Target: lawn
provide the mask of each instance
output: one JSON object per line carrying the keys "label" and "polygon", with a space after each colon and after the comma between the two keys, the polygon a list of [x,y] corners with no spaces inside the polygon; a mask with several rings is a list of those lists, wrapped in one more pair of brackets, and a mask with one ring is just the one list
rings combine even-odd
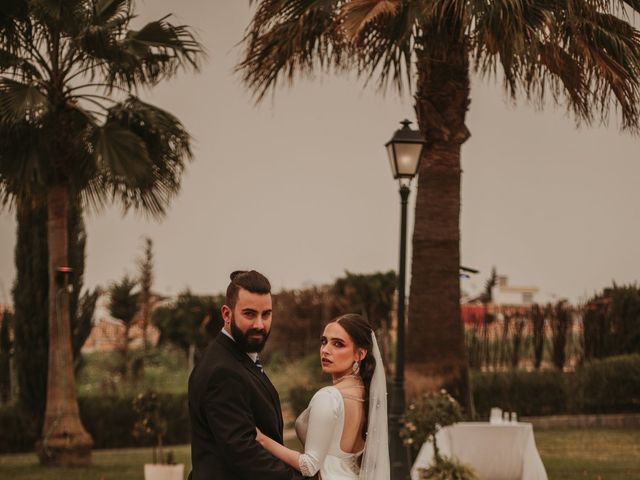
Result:
{"label": "lawn", "polygon": [[[557,430],[536,432],[536,442],[551,480],[634,480],[640,478],[640,430],[621,429],[617,430],[591,429],[587,430]],[[142,480],[142,465],[151,459],[151,449],[145,447],[139,449],[99,450],[93,451],[93,466],[89,468],[75,468],[61,469],[40,467],[34,454],[0,455],[0,479],[25,480]],[[188,446],[171,447],[178,462],[190,465],[190,454]],[[184,472],[187,476],[189,468]]]}

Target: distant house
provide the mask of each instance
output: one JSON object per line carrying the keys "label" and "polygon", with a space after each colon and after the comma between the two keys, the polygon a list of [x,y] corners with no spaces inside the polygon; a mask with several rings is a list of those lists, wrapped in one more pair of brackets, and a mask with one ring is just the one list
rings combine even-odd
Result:
{"label": "distant house", "polygon": [[[94,314],[94,325],[89,336],[82,348],[82,352],[109,351],[120,348],[124,343],[125,327],[122,321],[111,316],[109,310],[109,297],[106,292],[99,297]],[[128,333],[129,348],[135,349],[143,347],[142,311],[138,311],[133,321]],[[149,345],[153,346],[157,345],[160,335],[159,330],[150,323],[147,327],[147,337]],[[167,298],[156,294],[152,294],[151,299],[151,311],[167,301]]]}
{"label": "distant house", "polygon": [[532,305],[535,301],[535,295],[539,293],[540,288],[532,286],[517,286],[509,285],[508,277],[504,275],[497,275],[497,285],[493,292],[493,299],[494,303],[504,305]]}

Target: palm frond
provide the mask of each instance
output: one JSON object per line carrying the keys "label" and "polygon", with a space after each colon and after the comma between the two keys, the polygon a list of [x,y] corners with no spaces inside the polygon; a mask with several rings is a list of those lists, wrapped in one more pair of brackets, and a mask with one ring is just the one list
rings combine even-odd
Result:
{"label": "palm frond", "polygon": [[27,20],[28,16],[28,4],[27,0],[3,0],[0,3],[0,45],[4,45],[5,49],[11,50],[18,45],[18,32],[21,24]]}
{"label": "palm frond", "polygon": [[114,46],[106,50],[104,58],[108,61],[110,83],[125,85],[130,89],[138,84],[154,84],[163,79],[173,76],[179,68],[188,67],[199,70],[199,60],[204,52],[201,46],[187,26],[175,26],[165,20],[169,17],[165,17],[161,20],[149,23],[140,30],[128,32],[125,37]]}
{"label": "palm frond", "polygon": [[41,143],[36,127],[25,121],[9,125],[0,123],[0,172],[0,207],[11,209],[16,201],[43,198],[47,181],[50,175],[50,168],[47,161],[46,152]]}
{"label": "palm frond", "polygon": [[48,111],[50,107],[49,101],[47,96],[36,84],[26,84],[7,78],[0,78],[0,122],[9,123],[15,123],[23,120],[32,121],[40,117]]}
{"label": "palm frond", "polygon": [[8,72],[18,76],[24,80],[25,79],[31,80],[36,79],[42,80],[42,76],[38,68],[27,59],[8,50],[0,47],[0,73]]}
{"label": "palm frond", "polygon": [[131,9],[130,0],[96,0],[94,8],[94,19],[93,24],[97,25],[101,24],[114,25],[122,25],[123,23],[131,18]]}
{"label": "palm frond", "polygon": [[378,20],[382,16],[394,16],[397,12],[400,6],[401,0],[354,0],[344,4],[340,15],[342,22],[342,26],[348,38],[352,39],[358,36],[370,23]]}
{"label": "palm frond", "polygon": [[[185,161],[191,158],[190,136],[176,117],[165,111],[142,101],[135,97],[131,97],[125,101],[110,108],[107,122],[101,130],[112,130],[106,134],[102,133],[102,143],[96,144],[95,151],[99,162],[100,176],[99,185],[93,184],[93,201],[99,205],[102,199],[97,193],[106,187],[111,190],[112,198],[120,200],[125,210],[132,208],[140,209],[154,216],[161,216],[172,198],[179,191],[181,177],[185,167]],[[127,152],[120,140],[125,140],[136,147],[134,152]],[[124,161],[129,163],[125,166],[121,165]],[[108,150],[107,155],[101,153]],[[110,145],[112,138],[115,142]]]}
{"label": "palm frond", "polygon": [[237,67],[237,71],[241,72],[244,83],[253,91],[258,101],[262,100],[267,92],[276,86],[282,77],[290,81],[298,74],[304,75],[310,73],[317,67],[321,70],[326,70],[332,67],[341,68],[347,45],[337,26],[339,0],[268,0],[261,2],[243,40],[245,48],[244,59]]}

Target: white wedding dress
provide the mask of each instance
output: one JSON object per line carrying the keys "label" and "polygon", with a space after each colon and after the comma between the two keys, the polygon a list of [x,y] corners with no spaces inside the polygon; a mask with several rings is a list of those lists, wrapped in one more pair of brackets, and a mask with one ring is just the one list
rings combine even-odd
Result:
{"label": "white wedding dress", "polygon": [[304,452],[299,457],[300,471],[305,476],[310,477],[319,472],[321,480],[357,480],[359,476],[359,458],[365,450],[355,453],[343,452],[340,446],[344,425],[345,415],[344,400],[339,390],[332,385],[321,389],[314,395],[308,407],[297,419],[295,423],[295,429],[298,437],[304,446]]}

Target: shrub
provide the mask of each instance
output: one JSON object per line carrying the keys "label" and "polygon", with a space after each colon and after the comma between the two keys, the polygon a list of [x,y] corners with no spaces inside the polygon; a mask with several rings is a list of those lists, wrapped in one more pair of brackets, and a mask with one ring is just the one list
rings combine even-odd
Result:
{"label": "shrub", "polygon": [[29,451],[33,450],[39,435],[37,424],[37,420],[26,410],[16,405],[5,405],[0,408],[0,441],[0,452],[5,453],[11,453]]}
{"label": "shrub", "polygon": [[472,469],[453,458],[446,457],[442,457],[441,461],[427,468],[419,469],[419,479],[424,480],[476,480],[477,477]]}
{"label": "shrub", "polygon": [[576,392],[574,409],[584,413],[610,413],[637,412],[640,408],[640,354],[611,357],[586,363],[576,371],[574,390]]}
{"label": "shrub", "polygon": [[[154,439],[134,437],[133,432],[137,417],[132,406],[133,397],[79,397],[79,403],[82,421],[88,432],[92,435],[94,442],[94,448],[119,448],[141,446],[150,446],[154,445]],[[166,444],[177,444],[190,442],[190,425],[186,395],[159,394],[160,411],[163,417],[168,419],[166,433],[164,440]]]}
{"label": "shrub", "polygon": [[471,378],[476,411],[480,418],[488,418],[491,407],[499,407],[505,410],[514,411],[521,415],[544,415],[566,413],[568,409],[567,394],[567,380],[571,374],[554,371],[510,371],[485,373],[473,372]]}
{"label": "shrub", "polygon": [[413,463],[424,441],[429,440],[434,444],[434,457],[437,464],[445,461],[440,457],[435,436],[439,429],[462,420],[462,413],[460,405],[444,389],[437,393],[431,392],[424,394],[410,404],[404,415],[403,424],[400,433],[403,443],[407,448]]}

